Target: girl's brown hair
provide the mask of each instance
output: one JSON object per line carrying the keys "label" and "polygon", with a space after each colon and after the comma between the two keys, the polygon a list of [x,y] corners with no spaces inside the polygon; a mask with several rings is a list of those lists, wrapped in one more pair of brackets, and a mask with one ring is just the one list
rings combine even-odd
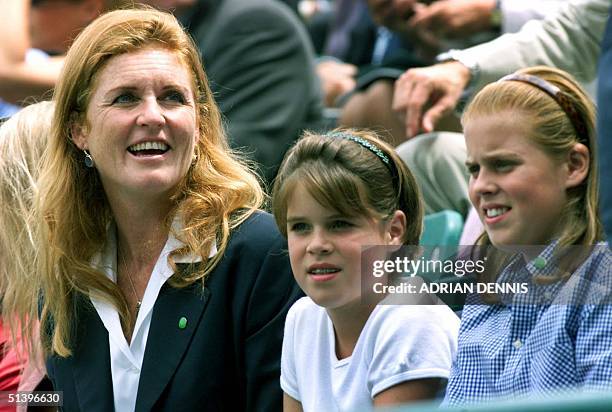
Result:
{"label": "girl's brown hair", "polygon": [[364,215],[372,218],[385,219],[389,217],[397,210],[403,211],[407,219],[407,225],[403,243],[414,245],[418,244],[422,229],[423,208],[419,188],[413,175],[391,147],[370,131],[346,129],[338,129],[326,135],[322,135],[308,132],[288,151],[281,166],[273,187],[273,212],[280,231],[287,236],[287,207],[292,193],[297,184],[302,184],[315,199],[323,206],[348,216]]}

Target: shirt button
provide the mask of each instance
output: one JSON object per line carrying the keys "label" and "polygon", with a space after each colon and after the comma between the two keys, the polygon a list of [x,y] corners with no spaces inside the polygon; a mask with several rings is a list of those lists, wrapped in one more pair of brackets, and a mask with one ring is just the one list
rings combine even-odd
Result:
{"label": "shirt button", "polygon": [[129,372],[134,373],[138,373],[138,368],[137,368],[133,366],[129,368]]}
{"label": "shirt button", "polygon": [[513,346],[517,349],[520,349],[521,348],[523,344],[520,339],[518,339],[513,342]]}

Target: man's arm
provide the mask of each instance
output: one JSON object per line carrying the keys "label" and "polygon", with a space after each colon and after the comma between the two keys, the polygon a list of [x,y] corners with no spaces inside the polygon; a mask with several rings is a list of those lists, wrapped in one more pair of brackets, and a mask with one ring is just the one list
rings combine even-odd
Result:
{"label": "man's arm", "polygon": [[562,7],[566,2],[566,0],[500,0],[499,5],[501,13],[501,33],[511,33],[518,32],[524,24],[531,20],[542,20],[559,12]]}
{"label": "man's arm", "polygon": [[0,8],[0,59],[0,98],[13,103],[18,103],[30,96],[40,96],[53,87],[63,64],[63,58],[52,58],[44,65],[26,63],[26,53],[29,47],[28,23],[30,4],[29,0],[2,1]]}
{"label": "man's arm", "polygon": [[477,61],[480,68],[480,75],[475,85],[478,89],[504,75],[524,67],[539,65],[545,65],[563,69],[582,81],[591,81],[595,77],[601,42],[612,1],[608,0],[571,0],[566,3],[558,13],[542,21],[533,21],[526,24],[518,33],[506,35],[492,41],[459,52],[459,56],[464,55],[468,58]]}
{"label": "man's arm", "polygon": [[520,32],[502,36],[492,41],[458,52],[456,56],[462,61],[471,61],[479,66],[479,74],[476,79],[468,71],[466,66],[458,62],[446,63],[425,68],[412,69],[403,74],[396,83],[393,107],[405,120],[407,136],[412,137],[421,130],[428,132],[432,131],[438,119],[454,109],[469,80],[476,90],[506,74],[510,73],[520,68],[541,64],[560,68],[569,72],[582,81],[592,80],[595,76],[596,64],[599,54],[599,48],[608,14],[611,0],[569,0],[559,13],[545,20],[527,23]]}
{"label": "man's arm", "polygon": [[[0,38],[4,39],[0,46],[0,65],[9,64],[22,61],[25,57],[25,55],[28,45],[27,25],[26,24],[29,12],[30,4],[29,0],[15,0],[11,1],[5,1],[1,3],[0,10]],[[12,41],[5,41],[8,39]]]}

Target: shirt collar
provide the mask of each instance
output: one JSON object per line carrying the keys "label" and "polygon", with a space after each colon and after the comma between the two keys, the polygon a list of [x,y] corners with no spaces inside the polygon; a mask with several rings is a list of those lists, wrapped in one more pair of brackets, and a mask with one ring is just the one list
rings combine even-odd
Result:
{"label": "shirt collar", "polygon": [[553,255],[558,244],[558,240],[557,239],[543,249],[535,258],[528,260],[523,253],[516,253],[509,261],[502,270],[497,280],[498,283],[508,282],[513,279],[516,280],[517,274],[523,273],[527,275],[531,278],[535,276],[543,276],[552,275],[555,270],[555,265],[552,265]]}
{"label": "shirt collar", "polygon": [[[134,357],[129,344],[125,341],[117,309],[109,302],[107,297],[103,296],[96,290],[89,290],[90,298],[109,334],[109,339],[114,342],[113,346],[122,352],[131,363],[139,367],[141,364],[152,311],[162,286],[174,273],[168,261],[170,253],[185,245],[176,238],[173,233],[180,233],[182,226],[180,219],[174,219],[170,233],[153,269],[142,299],[142,304],[138,313],[132,337],[132,343],[142,346],[139,357]],[[91,262],[92,266],[104,273],[107,277],[115,283],[117,282],[117,245],[116,226],[113,222],[107,229],[107,241],[102,250],[94,256]],[[200,256],[193,254],[188,254],[176,258],[174,263],[194,263],[203,261]],[[217,252],[216,244],[213,244],[209,257],[214,256]]]}
{"label": "shirt collar", "polygon": [[[183,224],[181,219],[177,215],[173,220],[167,243],[164,249],[168,248],[171,252],[180,248],[186,244],[175,238],[174,234],[183,231]],[[174,256],[174,262],[176,263],[185,264],[202,262],[201,256],[190,252],[186,255]],[[212,245],[208,258],[212,258],[216,255],[218,251],[217,246],[215,241]]]}
{"label": "shirt collar", "polygon": [[[92,265],[107,275],[113,282],[117,282],[116,273],[117,240],[116,233],[116,225],[112,222],[107,229],[107,241],[102,251],[94,255],[92,261]],[[174,217],[166,243],[159,257],[167,260],[170,253],[177,249],[182,248],[185,244],[175,237],[175,233],[180,233],[183,229],[183,225],[182,220],[178,217]],[[198,263],[203,261],[200,255],[191,252],[184,255],[178,255],[173,258],[175,263],[180,264]],[[214,242],[211,248],[208,258],[214,257],[218,251],[216,242]],[[174,274],[166,272],[166,280]]]}
{"label": "shirt collar", "polygon": [[[547,246],[538,255],[538,256],[526,262],[525,268],[531,276],[548,276],[556,274],[558,269],[554,262],[554,254],[559,243],[559,239],[556,239]],[[523,255],[523,263],[525,258]]]}

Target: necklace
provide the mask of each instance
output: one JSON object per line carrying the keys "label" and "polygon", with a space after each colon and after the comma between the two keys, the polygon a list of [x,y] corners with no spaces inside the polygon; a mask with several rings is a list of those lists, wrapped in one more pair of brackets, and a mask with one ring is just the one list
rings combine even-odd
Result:
{"label": "necklace", "polygon": [[134,296],[135,297],[137,302],[136,307],[136,314],[138,314],[140,308],[142,303],[142,300],[138,298],[138,295],[136,291],[135,286],[132,279],[130,274],[127,269],[127,265],[123,254],[121,254],[121,258],[124,269],[125,274],[128,279],[130,285]]}

